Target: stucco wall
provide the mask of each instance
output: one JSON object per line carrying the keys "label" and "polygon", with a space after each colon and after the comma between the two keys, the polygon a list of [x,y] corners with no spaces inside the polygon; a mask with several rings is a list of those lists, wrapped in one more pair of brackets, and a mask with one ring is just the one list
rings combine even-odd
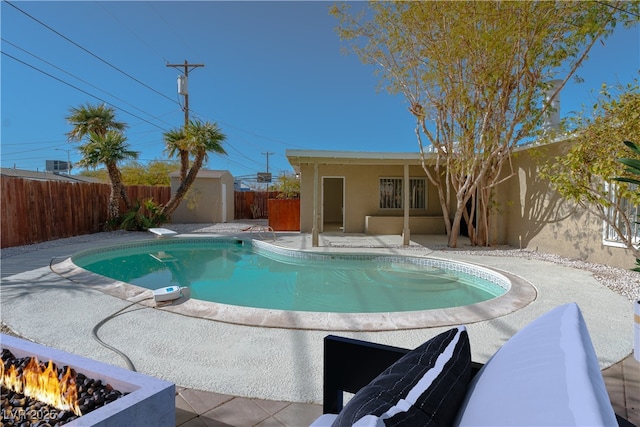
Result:
{"label": "stucco wall", "polygon": [[602,239],[603,221],[587,209],[565,200],[551,188],[548,182],[539,178],[537,171],[540,159],[553,158],[560,155],[565,144],[555,144],[538,150],[538,152],[528,150],[522,151],[514,158],[515,176],[499,187],[499,212],[495,216],[497,241],[514,247],[556,254],[576,259],[631,269],[635,263],[635,258],[626,249],[604,245]]}

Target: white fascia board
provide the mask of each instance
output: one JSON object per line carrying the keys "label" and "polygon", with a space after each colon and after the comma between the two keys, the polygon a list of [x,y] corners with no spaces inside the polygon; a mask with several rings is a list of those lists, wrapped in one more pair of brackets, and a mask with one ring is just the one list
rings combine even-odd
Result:
{"label": "white fascia board", "polygon": [[[381,163],[387,163],[391,162],[401,164],[408,161],[412,163],[420,161],[420,154],[416,152],[374,152],[352,151],[305,150],[286,150],[286,156],[292,165],[303,163],[315,162],[322,163],[354,163],[359,161],[363,161],[367,163],[378,161]],[[428,158],[431,153],[424,153]]]}

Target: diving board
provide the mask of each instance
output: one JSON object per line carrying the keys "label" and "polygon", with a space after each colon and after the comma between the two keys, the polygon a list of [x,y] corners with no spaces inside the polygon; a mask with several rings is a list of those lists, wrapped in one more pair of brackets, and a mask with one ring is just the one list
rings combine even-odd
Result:
{"label": "diving board", "polygon": [[160,238],[174,236],[178,234],[177,232],[166,228],[149,228],[148,231],[156,235],[157,238]]}

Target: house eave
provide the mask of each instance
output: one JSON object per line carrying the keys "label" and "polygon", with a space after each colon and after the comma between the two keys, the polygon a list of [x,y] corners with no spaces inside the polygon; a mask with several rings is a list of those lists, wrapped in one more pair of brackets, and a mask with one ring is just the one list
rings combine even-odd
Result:
{"label": "house eave", "polygon": [[[397,165],[420,165],[422,160],[420,154],[416,152],[373,152],[351,151],[308,150],[286,150],[286,156],[290,164],[294,167],[304,164],[354,164]],[[432,153],[425,153],[426,160],[434,156]]]}

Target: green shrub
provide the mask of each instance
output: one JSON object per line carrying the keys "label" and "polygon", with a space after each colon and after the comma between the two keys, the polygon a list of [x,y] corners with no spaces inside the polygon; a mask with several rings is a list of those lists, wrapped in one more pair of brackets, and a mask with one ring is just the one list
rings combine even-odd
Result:
{"label": "green shrub", "polygon": [[[161,213],[161,207],[155,203],[151,198],[141,203],[137,200],[126,213],[108,222],[105,228],[108,230],[121,229],[131,231],[144,231],[161,225],[167,220]],[[148,213],[146,216],[142,211],[143,205]]]}

